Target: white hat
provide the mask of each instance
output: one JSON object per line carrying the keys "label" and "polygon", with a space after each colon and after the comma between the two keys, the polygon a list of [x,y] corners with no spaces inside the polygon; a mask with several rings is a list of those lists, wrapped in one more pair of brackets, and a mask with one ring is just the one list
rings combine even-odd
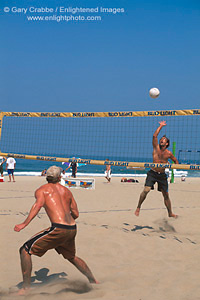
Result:
{"label": "white hat", "polygon": [[46,177],[59,178],[57,177],[61,176],[61,168],[56,166],[52,166],[49,168],[48,169],[46,173]]}

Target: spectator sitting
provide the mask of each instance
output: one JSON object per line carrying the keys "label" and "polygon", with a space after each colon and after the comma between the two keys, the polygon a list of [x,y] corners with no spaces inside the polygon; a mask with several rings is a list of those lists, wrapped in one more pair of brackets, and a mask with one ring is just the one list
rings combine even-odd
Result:
{"label": "spectator sitting", "polygon": [[132,179],[128,179],[124,177],[121,179],[121,182],[134,182],[138,183],[138,180]]}
{"label": "spectator sitting", "polygon": [[47,169],[45,169],[41,172],[41,176],[46,176]]}

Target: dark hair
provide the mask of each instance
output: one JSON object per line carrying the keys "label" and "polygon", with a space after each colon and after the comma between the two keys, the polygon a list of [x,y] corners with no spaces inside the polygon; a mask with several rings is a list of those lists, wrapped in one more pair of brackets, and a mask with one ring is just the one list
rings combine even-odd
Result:
{"label": "dark hair", "polygon": [[55,178],[51,176],[47,176],[46,179],[48,183],[55,183],[60,182],[60,177]]}
{"label": "dark hair", "polygon": [[163,135],[162,138],[164,137],[167,141],[168,144],[166,148],[168,148],[170,145],[170,139],[165,136],[167,135]]}

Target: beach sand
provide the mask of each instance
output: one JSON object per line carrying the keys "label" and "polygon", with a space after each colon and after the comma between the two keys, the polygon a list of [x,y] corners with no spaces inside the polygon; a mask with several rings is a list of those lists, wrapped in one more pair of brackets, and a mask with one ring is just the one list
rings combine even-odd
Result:
{"label": "beach sand", "polygon": [[179,215],[178,219],[168,218],[166,209],[163,202],[162,194],[155,190],[150,192],[142,207],[140,216],[136,217],[134,213],[144,182],[145,178],[138,178],[139,183],[121,183],[119,178],[113,178],[110,184],[103,178],[95,178],[95,190],[71,189],[80,210],[80,216],[77,220],[78,230],[76,241],[77,255],[85,260],[100,283],[92,286],[83,275],[72,265],[53,250],[49,252],[41,258],[32,255],[33,266],[32,277],[32,290],[29,296],[13,296],[10,292],[21,286],[22,280],[18,250],[24,242],[36,233],[50,225],[48,218],[42,209],[37,217],[22,231],[18,233],[13,230],[14,226],[24,221],[34,201],[34,190],[47,181],[42,177],[16,176],[16,183],[9,182],[0,183],[1,192],[0,196],[1,206],[0,210],[1,216],[0,221],[1,231],[0,235],[1,249],[0,264],[1,268],[0,283],[0,299],[73,299],[94,299],[117,300],[123,299],[146,300],[193,300],[200,299],[200,286],[199,282],[200,274],[200,198],[200,178],[187,178],[185,182],[181,182],[180,178],[175,178],[175,183],[169,186],[170,197],[172,202],[173,212]]}

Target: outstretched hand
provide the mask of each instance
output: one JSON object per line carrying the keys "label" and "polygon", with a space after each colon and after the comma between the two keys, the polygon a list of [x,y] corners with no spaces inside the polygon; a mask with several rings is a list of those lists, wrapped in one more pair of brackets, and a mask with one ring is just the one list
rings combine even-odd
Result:
{"label": "outstretched hand", "polygon": [[159,123],[161,127],[162,125],[162,127],[167,125],[166,122],[167,121],[160,121]]}
{"label": "outstretched hand", "polygon": [[19,232],[27,226],[23,223],[17,225],[15,225],[14,230],[14,231]]}

